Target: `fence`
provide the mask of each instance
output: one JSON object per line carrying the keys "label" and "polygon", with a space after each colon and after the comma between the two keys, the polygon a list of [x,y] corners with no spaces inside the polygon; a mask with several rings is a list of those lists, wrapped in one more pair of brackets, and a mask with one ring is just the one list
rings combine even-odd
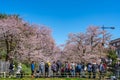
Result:
{"label": "fence", "polygon": [[120,78],[120,67],[118,68],[116,68],[115,71],[115,76],[118,78]]}
{"label": "fence", "polygon": [[9,67],[10,63],[5,61],[0,60],[0,77],[4,77],[5,78],[7,73],[9,72]]}

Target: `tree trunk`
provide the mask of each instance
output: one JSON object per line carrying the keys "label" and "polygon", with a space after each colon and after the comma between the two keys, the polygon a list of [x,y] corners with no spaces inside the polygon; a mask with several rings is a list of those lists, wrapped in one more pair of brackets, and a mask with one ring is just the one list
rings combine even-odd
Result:
{"label": "tree trunk", "polygon": [[10,60],[9,59],[9,53],[10,52],[9,48],[10,50],[9,46],[9,42],[6,38],[5,40],[7,53],[6,56],[6,61]]}

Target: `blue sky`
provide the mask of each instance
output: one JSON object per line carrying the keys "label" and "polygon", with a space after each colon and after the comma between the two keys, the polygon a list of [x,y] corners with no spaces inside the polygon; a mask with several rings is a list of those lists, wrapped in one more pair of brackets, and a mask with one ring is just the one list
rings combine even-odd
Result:
{"label": "blue sky", "polygon": [[0,0],[0,13],[14,14],[18,14],[26,21],[32,23],[38,24],[45,25],[51,28],[53,32],[53,36],[56,41],[57,44],[64,44],[67,39],[68,34],[73,32],[74,33],[81,32],[85,32],[87,27],[92,25],[97,26],[103,26],[109,27],[114,26],[115,28],[114,30],[108,29],[106,30],[109,32],[113,35],[112,38],[113,39],[119,38],[120,36],[119,32],[120,30],[120,1],[118,0]]}

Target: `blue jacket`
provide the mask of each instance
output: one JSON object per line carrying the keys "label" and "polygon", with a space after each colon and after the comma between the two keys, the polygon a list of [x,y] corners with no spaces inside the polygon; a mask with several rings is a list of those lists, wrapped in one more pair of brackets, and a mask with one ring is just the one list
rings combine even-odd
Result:
{"label": "blue jacket", "polygon": [[91,72],[92,70],[92,65],[90,64],[88,64],[87,70]]}
{"label": "blue jacket", "polygon": [[35,66],[32,62],[31,66],[31,70],[34,71],[35,67]]}

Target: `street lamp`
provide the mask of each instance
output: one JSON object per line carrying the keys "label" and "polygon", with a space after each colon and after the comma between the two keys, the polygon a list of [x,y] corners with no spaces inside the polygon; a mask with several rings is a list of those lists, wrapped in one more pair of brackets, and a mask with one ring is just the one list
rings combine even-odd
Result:
{"label": "street lamp", "polygon": [[115,27],[104,27],[104,25],[101,27],[103,31],[103,37],[102,46],[104,46],[104,30],[107,29],[115,29]]}
{"label": "street lamp", "polygon": [[101,28],[104,30],[105,29],[115,29],[115,27],[106,27],[102,26]]}
{"label": "street lamp", "polygon": [[[102,43],[101,43],[103,47],[104,45],[104,34],[105,36],[104,31],[106,29],[115,29],[115,27],[105,27],[104,25],[101,27],[103,31],[103,33]],[[101,57],[101,51],[100,53],[100,59]]]}

